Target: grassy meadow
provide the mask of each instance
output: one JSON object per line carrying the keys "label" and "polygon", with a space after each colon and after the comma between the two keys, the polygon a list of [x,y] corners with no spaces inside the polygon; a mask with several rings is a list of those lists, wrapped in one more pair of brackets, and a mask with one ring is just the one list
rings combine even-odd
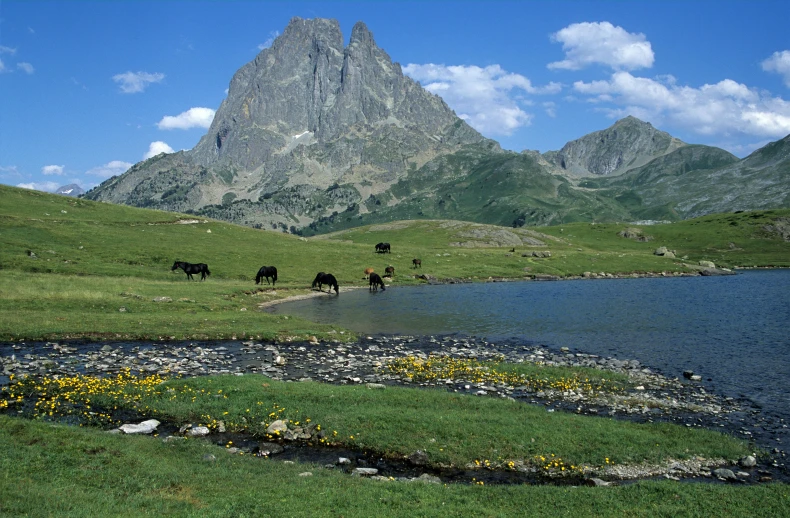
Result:
{"label": "grassy meadow", "polygon": [[[639,227],[654,239],[643,243],[616,235],[630,225],[577,223],[556,227],[535,227],[546,246],[513,245],[512,238],[517,229],[448,221],[407,221],[359,228],[311,238],[249,228],[191,216],[119,206],[0,186],[0,339],[115,338],[159,338],[198,339],[248,337],[265,339],[290,337],[351,338],[353,333],[340,334],[334,327],[256,312],[260,304],[277,299],[308,294],[315,274],[320,271],[334,273],[342,289],[365,284],[362,271],[370,266],[382,274],[387,265],[395,266],[395,276],[386,284],[403,285],[422,283],[414,274],[427,274],[439,279],[483,281],[493,278],[519,279],[538,274],[567,276],[585,273],[682,272],[700,260],[710,260],[721,266],[790,266],[790,244],[762,228],[778,217],[788,218],[790,210],[710,216],[672,224]],[[174,260],[208,264],[211,274],[206,282],[188,282],[182,270],[170,271]],[[276,287],[254,284],[255,273],[262,265],[277,266],[279,277]],[[679,259],[668,259],[651,253],[660,245],[676,251]],[[375,254],[374,244],[384,241],[392,244],[392,254]],[[552,252],[550,258],[523,257],[535,250]],[[422,259],[422,269],[412,269],[412,258]],[[168,297],[170,302],[154,302],[158,297]]]}
{"label": "grassy meadow", "polygon": [[[591,516],[786,516],[789,492],[786,484],[734,485],[646,481],[614,487],[443,485],[363,480],[316,466],[284,463],[226,452],[223,447],[197,440],[166,443],[152,438],[110,435],[91,427],[66,426],[42,412],[32,419],[12,418],[15,398],[43,398],[44,385],[50,382],[71,405],[127,406],[145,415],[180,423],[235,423],[239,431],[261,435],[260,426],[276,415],[294,422],[310,420],[333,432],[331,443],[401,457],[421,448],[432,463],[459,466],[477,462],[496,469],[556,460],[548,469],[591,467],[613,463],[629,465],[695,457],[736,459],[755,450],[754,445],[713,431],[669,425],[639,424],[562,413],[504,400],[398,387],[376,392],[361,386],[277,382],[259,375],[205,377],[148,383],[146,390],[129,386],[96,392],[96,380],[77,380],[66,392],[66,380],[46,380],[23,386],[20,379],[0,393],[7,412],[0,419],[0,516],[135,516],[153,514],[172,516],[306,516],[318,513],[339,516],[521,516],[528,514]],[[415,274],[482,282],[492,278],[522,279],[539,273],[573,277],[583,273],[686,272],[701,259],[726,267],[790,266],[790,244],[765,229],[777,218],[790,218],[790,210],[718,215],[665,225],[639,227],[654,239],[643,243],[617,236],[629,224],[575,224],[530,229],[543,233],[545,246],[513,244],[515,229],[446,221],[393,222],[306,238],[183,215],[118,206],[0,186],[0,340],[117,339],[224,339],[228,338],[352,340],[353,331],[263,312],[258,305],[284,298],[311,294],[310,284],[318,270],[335,274],[343,290],[364,285],[363,269],[395,266],[394,286],[423,283]],[[204,282],[188,281],[184,272],[169,270],[175,260],[208,263],[212,275]],[[262,265],[276,265],[280,276],[276,286],[254,285],[255,274]],[[652,253],[660,245],[676,251],[678,259],[659,258]],[[533,376],[546,374],[503,364],[502,371]],[[391,242],[392,254],[374,254],[375,243]],[[549,259],[524,256],[534,250],[551,252]],[[422,269],[411,269],[411,258],[422,258]]]}

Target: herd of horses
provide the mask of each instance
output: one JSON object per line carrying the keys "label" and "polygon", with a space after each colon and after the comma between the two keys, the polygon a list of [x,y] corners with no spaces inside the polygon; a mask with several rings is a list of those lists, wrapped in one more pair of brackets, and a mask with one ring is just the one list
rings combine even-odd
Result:
{"label": "herd of horses", "polygon": [[[211,273],[206,263],[190,263],[176,260],[171,268],[171,272],[181,268],[186,274],[188,280],[194,280],[193,274],[201,274],[201,282]],[[323,285],[328,285],[328,294],[334,289],[336,294],[340,294],[337,280],[331,273],[319,272],[313,281],[311,287],[323,291]],[[255,284],[262,284],[263,279],[274,287],[277,280],[277,269],[273,266],[263,266],[257,271]],[[365,278],[369,281],[369,291],[378,291],[379,286],[383,292],[386,288],[382,277],[371,268],[364,269]],[[379,243],[375,245],[375,253],[391,253],[390,243]],[[389,265],[385,269],[385,277],[393,278],[395,270],[393,266]],[[412,260],[413,268],[421,268],[421,260],[416,258]]]}

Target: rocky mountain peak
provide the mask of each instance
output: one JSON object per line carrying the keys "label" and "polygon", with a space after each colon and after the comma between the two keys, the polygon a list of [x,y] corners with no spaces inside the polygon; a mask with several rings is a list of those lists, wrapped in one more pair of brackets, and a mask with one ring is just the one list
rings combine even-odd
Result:
{"label": "rocky mountain peak", "polygon": [[359,44],[367,46],[375,46],[375,42],[372,34],[364,22],[360,21],[353,26],[349,46],[356,44]]}
{"label": "rocky mountain peak", "polygon": [[[485,144],[494,152],[501,152],[500,148],[467,125],[442,100],[402,73],[401,66],[376,44],[372,33],[363,22],[355,24],[347,47],[337,20],[293,18],[272,45],[236,71],[231,80],[227,97],[218,108],[209,130],[192,150],[154,158],[133,167],[125,174],[101,185],[91,194],[94,198],[179,210],[194,210],[209,206],[221,206],[250,215],[247,221],[295,221],[288,214],[298,213],[301,225],[350,206],[383,191],[434,158],[450,154],[469,144]],[[288,190],[289,196],[275,208],[271,208],[273,195]],[[265,218],[256,213],[262,205],[267,205]]]}
{"label": "rocky mountain peak", "polygon": [[591,133],[579,139],[567,143],[560,151],[545,153],[544,158],[570,176],[614,176],[643,165],[656,158],[667,154],[687,144],[667,133],[656,129],[649,123],[632,116],[628,116],[617,121],[607,129]]}

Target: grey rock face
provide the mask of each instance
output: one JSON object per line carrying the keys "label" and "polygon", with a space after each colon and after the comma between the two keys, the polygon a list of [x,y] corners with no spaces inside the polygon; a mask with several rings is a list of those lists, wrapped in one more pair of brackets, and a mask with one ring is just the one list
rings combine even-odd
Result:
{"label": "grey rock face", "polygon": [[[287,222],[293,214],[306,222],[361,201],[362,196],[381,191],[427,161],[472,143],[489,142],[460,119],[439,97],[424,90],[418,83],[403,75],[400,65],[376,44],[370,31],[361,21],[355,25],[346,48],[337,20],[293,18],[273,45],[237,71],[206,135],[189,151],[155,157],[137,165],[119,177],[108,180],[89,194],[89,198],[182,212],[216,205],[228,208],[222,213],[208,215],[242,222],[271,221]],[[330,187],[342,184],[344,199],[334,201]]]}
{"label": "grey rock face", "polygon": [[656,129],[650,124],[630,116],[616,122],[613,126],[604,130],[591,133],[579,139],[569,142],[559,152],[550,152],[544,155],[545,159],[571,176],[588,176],[592,175],[605,176],[617,175],[646,163],[655,158],[666,154],[685,145],[682,141]]}

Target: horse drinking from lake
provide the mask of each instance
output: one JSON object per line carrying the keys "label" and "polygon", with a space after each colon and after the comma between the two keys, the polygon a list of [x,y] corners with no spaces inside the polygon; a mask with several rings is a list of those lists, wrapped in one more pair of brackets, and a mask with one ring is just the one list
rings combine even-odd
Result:
{"label": "horse drinking from lake", "polygon": [[171,272],[179,268],[180,268],[186,273],[188,280],[194,280],[191,274],[201,274],[201,281],[205,280],[206,276],[211,274],[206,263],[196,263],[196,264],[185,262],[180,261],[176,261],[171,268]]}
{"label": "horse drinking from lake", "polygon": [[269,285],[269,278],[273,278],[271,284],[273,287],[277,280],[277,271],[276,267],[272,266],[262,266],[257,273],[256,278],[256,285],[262,282],[264,277]]}
{"label": "horse drinking from lake", "polygon": [[377,291],[379,286],[380,286],[383,292],[386,288],[382,279],[379,275],[375,273],[371,273],[369,279],[369,291]]}
{"label": "horse drinking from lake", "polygon": [[335,290],[336,294],[339,294],[338,284],[336,278],[331,274],[319,272],[315,278],[312,284],[312,288],[318,287],[319,291],[322,291],[322,285],[325,284],[329,285],[328,292],[330,294],[333,287]]}

